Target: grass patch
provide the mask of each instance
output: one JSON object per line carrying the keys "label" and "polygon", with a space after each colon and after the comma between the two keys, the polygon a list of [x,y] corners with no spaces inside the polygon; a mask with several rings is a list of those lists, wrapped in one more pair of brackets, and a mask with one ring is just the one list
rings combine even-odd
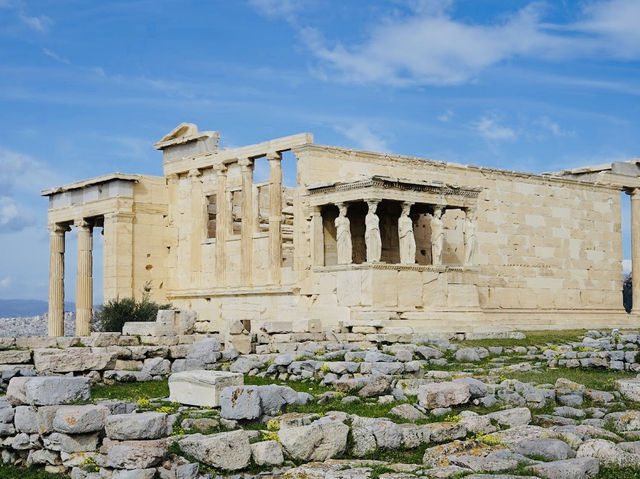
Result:
{"label": "grass patch", "polygon": [[526,335],[526,339],[512,339],[508,338],[498,339],[489,339],[465,340],[455,343],[465,347],[480,346],[485,347],[494,346],[498,347],[533,346],[549,344],[565,344],[571,342],[580,341],[582,337],[589,330],[583,329],[576,329],[574,330],[564,330],[552,331],[548,330],[536,331],[521,331]]}
{"label": "grass patch", "polygon": [[585,385],[588,389],[606,390],[610,391],[615,390],[615,379],[634,378],[638,374],[629,372],[604,369],[586,369],[578,368],[574,369],[562,368],[557,369],[545,369],[539,372],[534,371],[524,372],[506,372],[502,374],[509,379],[516,379],[523,382],[534,382],[538,384],[543,384],[547,383],[554,384],[558,378],[565,378],[579,383]]}
{"label": "grass patch", "polygon": [[109,399],[131,401],[135,401],[139,399],[143,399],[166,398],[169,394],[168,381],[149,381],[145,382],[125,383],[116,383],[112,385],[99,385],[91,387],[91,400],[102,399]]}
{"label": "grass patch", "polygon": [[43,470],[39,470],[34,468],[21,468],[6,464],[0,463],[0,479],[13,479],[17,478],[26,479],[68,479],[68,476],[59,474],[54,474],[48,473]]}
{"label": "grass patch", "polygon": [[640,479],[640,468],[630,467],[625,467],[609,466],[601,465],[600,467],[599,474],[595,477],[598,479]]}

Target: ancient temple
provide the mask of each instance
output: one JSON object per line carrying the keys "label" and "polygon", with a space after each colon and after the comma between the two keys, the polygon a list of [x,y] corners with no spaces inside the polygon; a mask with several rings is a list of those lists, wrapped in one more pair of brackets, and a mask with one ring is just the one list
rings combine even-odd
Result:
{"label": "ancient temple", "polygon": [[[43,191],[49,199],[50,257],[49,334],[62,335],[63,322],[65,234],[72,228],[78,229],[77,306],[78,335],[89,334],[93,293],[92,248],[94,231],[100,227],[104,236],[104,298],[139,297],[148,284],[153,299],[198,312],[198,331],[225,333],[232,321],[241,320],[257,325],[269,321],[289,321],[295,330],[378,324],[419,332],[437,331],[458,332],[519,329],[607,327],[630,325],[638,316],[626,314],[622,306],[621,190],[632,194],[633,271],[640,271],[640,197],[634,193],[640,185],[640,170],[636,161],[543,175],[529,174],[314,144],[311,134],[301,134],[231,149],[218,149],[218,132],[199,132],[194,124],[181,124],[154,146],[163,153],[164,177],[112,174]],[[282,156],[287,151],[294,155],[297,181],[294,187],[283,186]],[[268,159],[268,180],[256,182],[254,170],[257,159]]]}

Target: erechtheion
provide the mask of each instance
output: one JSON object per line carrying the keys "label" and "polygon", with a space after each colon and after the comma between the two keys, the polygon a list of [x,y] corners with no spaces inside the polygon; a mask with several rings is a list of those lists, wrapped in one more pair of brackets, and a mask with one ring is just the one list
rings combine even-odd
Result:
{"label": "erechtheion", "polygon": [[[76,227],[78,235],[77,302],[77,335],[89,334],[92,304],[92,230],[104,229],[104,298],[140,297],[146,283],[151,285],[151,298],[197,312],[199,332],[225,332],[231,321],[289,321],[301,332],[311,324],[327,329],[343,325],[383,324],[422,332],[625,326],[638,318],[622,309],[621,190],[632,196],[633,271],[640,271],[640,173],[639,160],[542,175],[521,173],[313,144],[311,134],[300,134],[233,149],[218,149],[218,132],[199,132],[194,124],[181,124],[154,146],[163,153],[164,177],[112,174],[43,191],[49,199],[50,257],[49,334],[63,335],[65,232]],[[283,187],[282,155],[289,150],[296,158],[297,186]],[[267,157],[269,168],[268,181],[254,181],[255,161]],[[640,282],[635,281],[634,298],[640,297]]]}

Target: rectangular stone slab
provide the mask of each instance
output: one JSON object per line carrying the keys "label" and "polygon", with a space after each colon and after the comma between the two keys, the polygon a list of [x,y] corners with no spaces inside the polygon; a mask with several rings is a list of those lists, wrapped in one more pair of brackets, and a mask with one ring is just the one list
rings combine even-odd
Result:
{"label": "rectangular stone slab", "polygon": [[244,383],[244,377],[242,374],[223,371],[197,370],[174,373],[169,377],[170,401],[188,405],[199,406],[220,407],[220,393],[225,387],[243,385]]}

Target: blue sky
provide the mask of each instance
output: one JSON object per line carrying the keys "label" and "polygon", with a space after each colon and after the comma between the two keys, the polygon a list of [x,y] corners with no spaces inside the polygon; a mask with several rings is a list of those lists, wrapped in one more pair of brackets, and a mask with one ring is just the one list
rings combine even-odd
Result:
{"label": "blue sky", "polygon": [[[313,132],[317,143],[413,155],[441,160],[526,171],[540,172],[640,157],[640,0],[547,1],[495,0],[390,0],[386,1],[280,0],[189,1],[137,0],[92,2],[75,0],[0,0],[0,298],[47,298],[48,263],[47,202],[38,195],[41,189],[114,171],[161,175],[161,156],[151,145],[183,120],[197,123],[201,130],[220,130],[222,146],[236,146],[301,132]],[[67,299],[74,300],[75,234],[67,235]],[[100,242],[98,234],[96,276],[100,275]],[[101,301],[101,281],[96,281],[96,302]]]}

